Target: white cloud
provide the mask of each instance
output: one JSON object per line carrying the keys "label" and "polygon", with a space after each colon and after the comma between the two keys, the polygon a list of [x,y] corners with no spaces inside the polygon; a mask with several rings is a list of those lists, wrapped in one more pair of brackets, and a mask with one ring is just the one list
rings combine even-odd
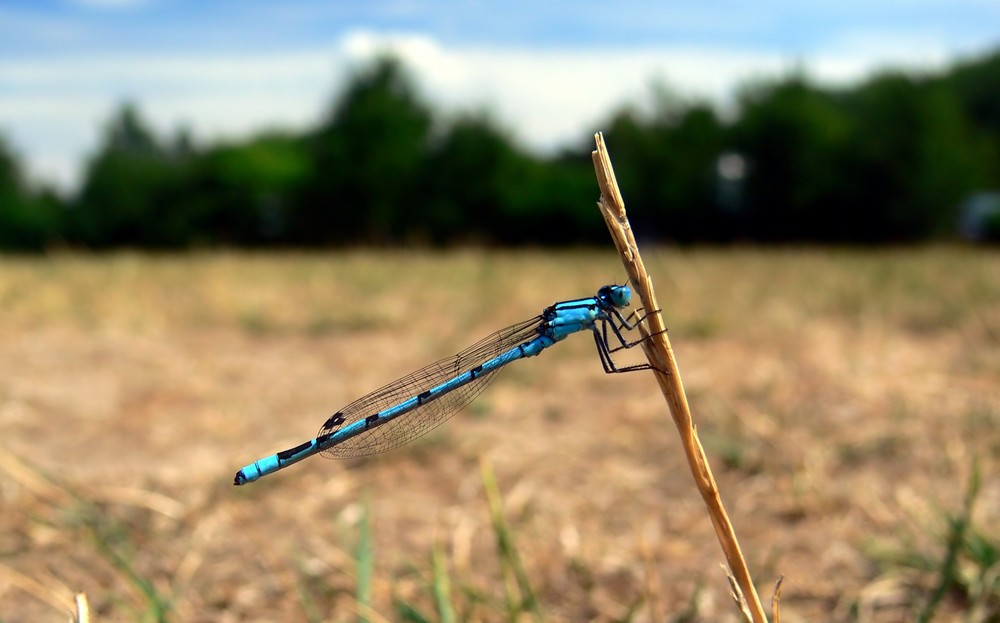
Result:
{"label": "white cloud", "polygon": [[737,87],[751,79],[776,78],[800,69],[822,83],[842,85],[861,80],[873,71],[887,65],[915,69],[940,68],[950,57],[943,46],[921,38],[914,39],[862,37],[847,38],[828,54],[800,57],[749,49],[688,46],[648,46],[640,48],[596,49],[514,49],[495,47],[446,48],[427,37],[358,32],[347,38],[344,46],[353,58],[370,56],[381,50],[390,50],[405,59],[421,85],[439,102],[450,108],[480,106],[490,109],[528,145],[539,150],[549,150],[575,138],[586,137],[617,107],[625,103],[643,104],[654,84],[665,84],[683,96],[706,99],[724,107],[730,103]]}
{"label": "white cloud", "polygon": [[98,57],[10,62],[0,65],[0,130],[5,132],[25,156],[33,177],[55,181],[62,188],[72,188],[77,182],[86,156],[96,148],[102,126],[124,100],[132,100],[160,134],[169,134],[182,126],[191,129],[202,141],[245,136],[269,127],[303,128],[316,121],[329,100],[343,64],[341,56],[327,49],[309,52],[248,56],[207,57],[178,55],[138,57]]}
{"label": "white cloud", "polygon": [[6,60],[0,67],[0,131],[6,131],[27,157],[31,172],[70,188],[75,183],[86,154],[95,149],[102,125],[122,99],[134,100],[160,133],[169,133],[183,124],[202,140],[244,136],[268,127],[305,128],[317,121],[343,83],[349,68],[386,49],[401,55],[429,100],[447,110],[482,108],[490,110],[528,146],[544,151],[590,135],[616,106],[645,99],[653,82],[663,82],[681,93],[725,102],[737,85],[751,78],[775,76],[799,67],[819,79],[841,83],[856,80],[885,63],[936,67],[951,57],[948,49],[925,40],[916,55],[902,54],[891,40],[872,35],[847,37],[829,53],[801,59],[755,50],[666,46],[625,49],[525,49],[498,47],[448,47],[427,36],[378,34],[358,30],[341,38],[337,45],[294,52],[250,54],[151,54],[128,56],[67,57],[32,61]]}

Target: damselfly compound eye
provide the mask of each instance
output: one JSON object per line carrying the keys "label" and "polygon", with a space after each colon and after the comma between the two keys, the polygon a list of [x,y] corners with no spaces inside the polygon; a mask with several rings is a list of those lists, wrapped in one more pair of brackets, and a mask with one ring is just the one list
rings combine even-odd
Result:
{"label": "damselfly compound eye", "polygon": [[625,307],[629,305],[632,293],[628,286],[615,286],[611,292],[611,302],[617,307]]}

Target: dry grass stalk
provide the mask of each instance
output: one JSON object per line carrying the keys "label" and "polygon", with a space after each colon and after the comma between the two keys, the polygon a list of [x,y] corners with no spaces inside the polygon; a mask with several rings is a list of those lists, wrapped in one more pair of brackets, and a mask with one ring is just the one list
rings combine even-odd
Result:
{"label": "dry grass stalk", "polygon": [[16,482],[39,498],[58,505],[68,503],[73,497],[61,487],[49,481],[22,459],[0,446],[0,470],[5,472]]}
{"label": "dry grass stalk", "polygon": [[784,578],[782,575],[777,581],[773,590],[772,597],[772,623],[780,623],[780,615],[779,608],[781,588]]}
{"label": "dry grass stalk", "polygon": [[52,575],[45,578],[46,583],[26,575],[4,563],[0,563],[0,579],[12,586],[20,589],[57,610],[72,612],[74,603],[73,598],[73,592],[63,583]]}
{"label": "dry grass stalk", "polygon": [[85,593],[81,593],[76,594],[75,599],[77,618],[77,623],[90,623],[89,604]]}
{"label": "dry grass stalk", "polygon": [[[648,338],[642,344],[646,357],[655,369],[655,377],[668,404],[671,415],[679,432],[686,459],[705,503],[729,568],[744,599],[744,614],[748,610],[753,623],[766,623],[767,620],[731,523],[725,510],[714,478],[694,426],[685,392],[661,314],[656,313],[649,316],[645,327],[639,327]],[[621,257],[630,280],[645,310],[660,310],[653,288],[651,279],[645,269],[627,217],[624,205],[602,134],[598,132],[595,136],[597,148],[592,154],[601,195],[598,205]]]}

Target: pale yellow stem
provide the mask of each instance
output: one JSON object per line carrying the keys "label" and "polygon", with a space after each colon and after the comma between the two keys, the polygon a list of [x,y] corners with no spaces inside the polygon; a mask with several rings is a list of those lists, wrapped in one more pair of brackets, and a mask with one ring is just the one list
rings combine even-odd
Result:
{"label": "pale yellow stem", "polygon": [[[650,313],[640,330],[649,338],[642,342],[643,349],[654,370],[654,374],[667,403],[680,437],[684,453],[698,489],[707,507],[709,515],[736,585],[743,596],[742,612],[755,623],[766,623],[766,617],[745,562],[732,525],[725,510],[715,481],[695,428],[677,364],[667,335],[662,313]],[[624,201],[621,196],[602,134],[598,133],[595,137],[597,148],[592,154],[601,195],[598,205],[621,257],[626,271],[644,309],[650,312],[661,310],[654,293],[652,282],[644,266],[625,211]]]}

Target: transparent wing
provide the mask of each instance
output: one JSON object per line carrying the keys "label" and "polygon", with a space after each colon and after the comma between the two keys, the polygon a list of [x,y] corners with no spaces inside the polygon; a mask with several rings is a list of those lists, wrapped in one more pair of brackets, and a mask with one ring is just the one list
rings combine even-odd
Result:
{"label": "transparent wing", "polygon": [[[401,403],[464,373],[537,336],[542,317],[540,316],[495,332],[454,356],[428,365],[353,402],[328,421],[337,421],[336,425],[324,425],[317,436],[332,433],[357,421]],[[445,421],[477,397],[497,376],[500,367],[467,383],[388,422],[321,452],[327,458],[349,458],[371,455],[401,446],[425,434]]]}

